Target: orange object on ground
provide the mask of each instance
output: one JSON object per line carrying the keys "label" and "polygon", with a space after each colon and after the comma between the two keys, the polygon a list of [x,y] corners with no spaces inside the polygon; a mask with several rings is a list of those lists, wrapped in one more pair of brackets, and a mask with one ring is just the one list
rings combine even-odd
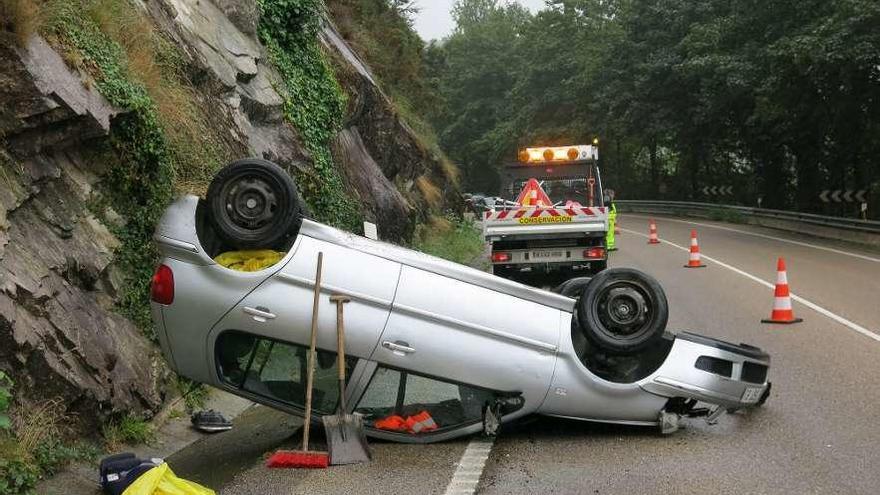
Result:
{"label": "orange object on ground", "polygon": [[788,282],[787,279],[786,265],[784,259],[780,257],[777,263],[777,280],[775,290],[774,305],[770,319],[763,319],[761,323],[788,324],[802,322],[802,318],[794,318]]}
{"label": "orange object on ground", "polygon": [[413,434],[417,434],[424,433],[438,429],[438,426],[431,416],[427,411],[422,411],[414,415],[409,416],[405,418],[398,415],[393,415],[374,421],[374,428],[390,431],[407,432]]}
{"label": "orange object on ground", "polygon": [[655,222],[652,218],[649,223],[649,237],[648,244],[660,244],[658,236],[657,227]]}
{"label": "orange object on ground", "polygon": [[688,268],[697,268],[706,267],[706,265],[701,263],[701,259],[699,247],[697,237],[697,232],[694,228],[691,232],[690,251],[688,263],[683,267]]}

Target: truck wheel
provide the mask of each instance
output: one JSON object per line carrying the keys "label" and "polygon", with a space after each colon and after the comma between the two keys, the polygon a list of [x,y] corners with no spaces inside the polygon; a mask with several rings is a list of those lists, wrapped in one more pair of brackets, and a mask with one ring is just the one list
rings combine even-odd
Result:
{"label": "truck wheel", "polygon": [[231,163],[219,171],[209,186],[207,197],[211,222],[218,236],[235,249],[277,248],[286,239],[297,234],[301,219],[300,203],[294,182],[284,169],[268,161],[255,158],[248,158]]}
{"label": "truck wheel", "polygon": [[586,338],[592,343],[606,352],[620,354],[633,354],[650,346],[662,338],[668,318],[668,306],[665,294],[659,283],[652,277],[635,269],[613,268],[601,272],[592,278],[583,291],[577,305],[577,314],[580,327]]}

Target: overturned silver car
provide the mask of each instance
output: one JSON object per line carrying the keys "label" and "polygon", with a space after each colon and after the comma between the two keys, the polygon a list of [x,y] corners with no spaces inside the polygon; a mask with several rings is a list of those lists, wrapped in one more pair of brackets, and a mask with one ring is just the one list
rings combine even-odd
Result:
{"label": "overturned silver car", "polygon": [[[345,309],[348,378],[345,393],[349,409],[363,415],[370,436],[405,442],[433,442],[478,432],[494,433],[498,424],[535,414],[623,424],[659,426],[663,432],[674,432],[681,416],[706,416],[711,421],[723,411],[761,406],[769,394],[769,356],[760,349],[687,333],[666,333],[666,297],[654,278],[630,269],[609,269],[590,279],[571,279],[551,293],[404,248],[364,238],[303,218],[293,182],[281,168],[258,159],[233,162],[217,175],[205,199],[187,195],[169,206],[154,235],[163,257],[153,281],[152,313],[164,357],[179,374],[292,414],[302,415],[316,259],[322,251],[324,260],[313,405],[319,413],[333,413],[337,404],[335,311],[329,297],[337,293],[352,299]],[[286,253],[275,265],[253,272],[233,271],[213,261],[224,250],[272,247]],[[410,418],[430,419],[431,428],[407,428]]]}

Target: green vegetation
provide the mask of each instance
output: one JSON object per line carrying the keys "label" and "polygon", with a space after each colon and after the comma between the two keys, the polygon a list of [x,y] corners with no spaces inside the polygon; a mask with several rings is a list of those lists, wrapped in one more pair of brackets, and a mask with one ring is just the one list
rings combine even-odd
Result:
{"label": "green vegetation", "polygon": [[178,376],[176,380],[176,384],[178,391],[183,399],[186,411],[191,412],[204,407],[210,393],[210,389],[204,384],[192,381],[184,377]]}
{"label": "green vegetation", "polygon": [[152,25],[129,0],[83,0],[67,1],[3,0],[28,16],[26,22],[21,13],[20,29],[38,30],[60,49],[67,63],[91,76],[100,92],[114,105],[128,111],[114,120],[108,145],[96,151],[98,160],[109,163],[101,181],[101,196],[93,200],[92,209],[100,218],[109,207],[124,217],[124,225],[114,225],[113,230],[121,242],[115,258],[127,279],[118,303],[121,312],[137,323],[148,335],[152,336],[148,303],[150,279],[157,255],[151,239],[155,224],[175,190],[203,190],[214,171],[220,165],[218,141],[208,129],[206,118],[195,104],[190,86],[183,76],[180,55],[172,44],[154,31]]}
{"label": "green vegetation", "polygon": [[285,117],[297,129],[314,161],[315,174],[299,174],[298,183],[305,200],[318,220],[352,231],[360,231],[362,223],[362,215],[357,204],[346,194],[342,180],[332,161],[330,145],[332,139],[341,126],[346,106],[346,98],[319,44],[317,37],[324,5],[322,0],[258,0],[262,11],[259,33],[260,38],[268,50],[271,60],[284,80],[284,87],[276,88],[285,100],[284,109]]}
{"label": "green vegetation", "polygon": [[414,249],[458,263],[473,266],[484,251],[484,243],[481,233],[472,221],[451,216],[444,217],[433,217],[427,224],[418,226],[413,245]]}
{"label": "green vegetation", "polygon": [[[40,17],[39,7],[31,0],[0,0],[0,28],[8,24],[9,31],[13,36],[15,42],[20,45],[24,45],[26,41],[30,36],[39,27]],[[4,36],[3,30],[0,30],[0,37]]]}
{"label": "green vegetation", "polygon": [[[821,189],[880,189],[880,99],[877,94],[880,35],[880,3],[868,0],[782,2],[659,0],[550,0],[545,9],[534,15],[516,4],[497,0],[459,0],[453,10],[457,26],[447,39],[424,49],[424,77],[439,90],[438,108],[424,113],[436,125],[442,146],[462,168],[467,189],[493,191],[498,184],[497,166],[515,158],[518,146],[582,143],[598,135],[605,186],[617,189],[620,198],[719,201],[754,205],[763,197],[763,207],[822,213],[854,214],[844,206],[825,206],[817,199]],[[734,197],[705,196],[703,186],[733,185]],[[880,195],[875,194],[868,212],[880,212]]]}
{"label": "green vegetation", "polygon": [[739,211],[720,208],[714,208],[709,211],[708,217],[712,220],[730,223],[743,224],[747,223],[747,219],[743,213]]}
{"label": "green vegetation", "polygon": [[130,111],[115,121],[111,131],[112,152],[105,155],[114,161],[102,179],[102,190],[108,205],[125,217],[126,223],[114,230],[122,245],[117,252],[117,261],[128,276],[127,285],[118,303],[123,313],[131,318],[145,330],[150,328],[149,301],[149,282],[157,254],[151,240],[156,221],[173,194],[173,158],[153,101],[142,85],[132,81],[127,70],[125,53],[121,46],[110,39],[92,19],[68,12],[56,32],[77,51],[86,63],[94,64],[94,75],[99,90],[112,104]]}
{"label": "green vegetation", "polygon": [[414,30],[412,17],[419,7],[411,0],[328,0],[327,5],[334,22],[343,37],[368,64],[400,116],[412,129],[432,155],[440,159],[442,176],[456,184],[459,179],[459,169],[449,159],[440,147],[439,139],[430,120],[432,109],[439,108],[441,95],[426,69],[429,64],[425,43]]}
{"label": "green vegetation", "polygon": [[50,476],[56,474],[63,467],[72,462],[80,461],[93,462],[97,460],[103,453],[102,449],[90,443],[83,441],[75,441],[71,443],[66,443],[56,439],[49,439],[38,445],[33,454],[36,465],[42,476]]}
{"label": "green vegetation", "polygon": [[148,422],[129,414],[125,414],[117,418],[111,420],[103,426],[102,433],[107,444],[111,451],[122,445],[132,445],[148,443],[154,440],[155,434],[152,425]]}
{"label": "green vegetation", "polygon": [[8,412],[12,399],[12,393],[13,381],[2,371],[0,371],[0,431],[7,430],[11,427],[11,421]]}
{"label": "green vegetation", "polygon": [[0,370],[0,494],[19,495],[31,494],[36,483],[41,477],[54,474],[62,467],[72,461],[93,461],[100,453],[99,448],[84,442],[68,442],[64,426],[67,419],[61,412],[63,408],[61,401],[49,400],[28,407],[27,414],[17,414],[13,420],[10,415],[13,381]]}
{"label": "green vegetation", "polygon": [[33,493],[33,488],[39,479],[40,474],[36,465],[30,461],[13,438],[4,437],[0,434],[0,493],[14,495],[28,495]]}

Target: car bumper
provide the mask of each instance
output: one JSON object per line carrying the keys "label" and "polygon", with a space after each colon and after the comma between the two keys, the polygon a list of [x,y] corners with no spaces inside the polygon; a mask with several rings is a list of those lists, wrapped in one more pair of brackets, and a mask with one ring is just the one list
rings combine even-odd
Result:
{"label": "car bumper", "polygon": [[771,356],[757,348],[741,344],[737,345],[711,338],[685,332],[677,336],[669,355],[662,366],[639,385],[643,390],[660,396],[693,399],[727,408],[743,408],[757,406],[769,385],[767,378]]}
{"label": "car bumper", "polygon": [[497,263],[492,265],[492,270],[494,275],[510,279],[528,279],[531,277],[541,277],[547,275],[563,275],[569,278],[576,277],[583,273],[596,273],[607,267],[607,259],[603,258],[571,262],[539,263],[525,263],[513,264]]}

